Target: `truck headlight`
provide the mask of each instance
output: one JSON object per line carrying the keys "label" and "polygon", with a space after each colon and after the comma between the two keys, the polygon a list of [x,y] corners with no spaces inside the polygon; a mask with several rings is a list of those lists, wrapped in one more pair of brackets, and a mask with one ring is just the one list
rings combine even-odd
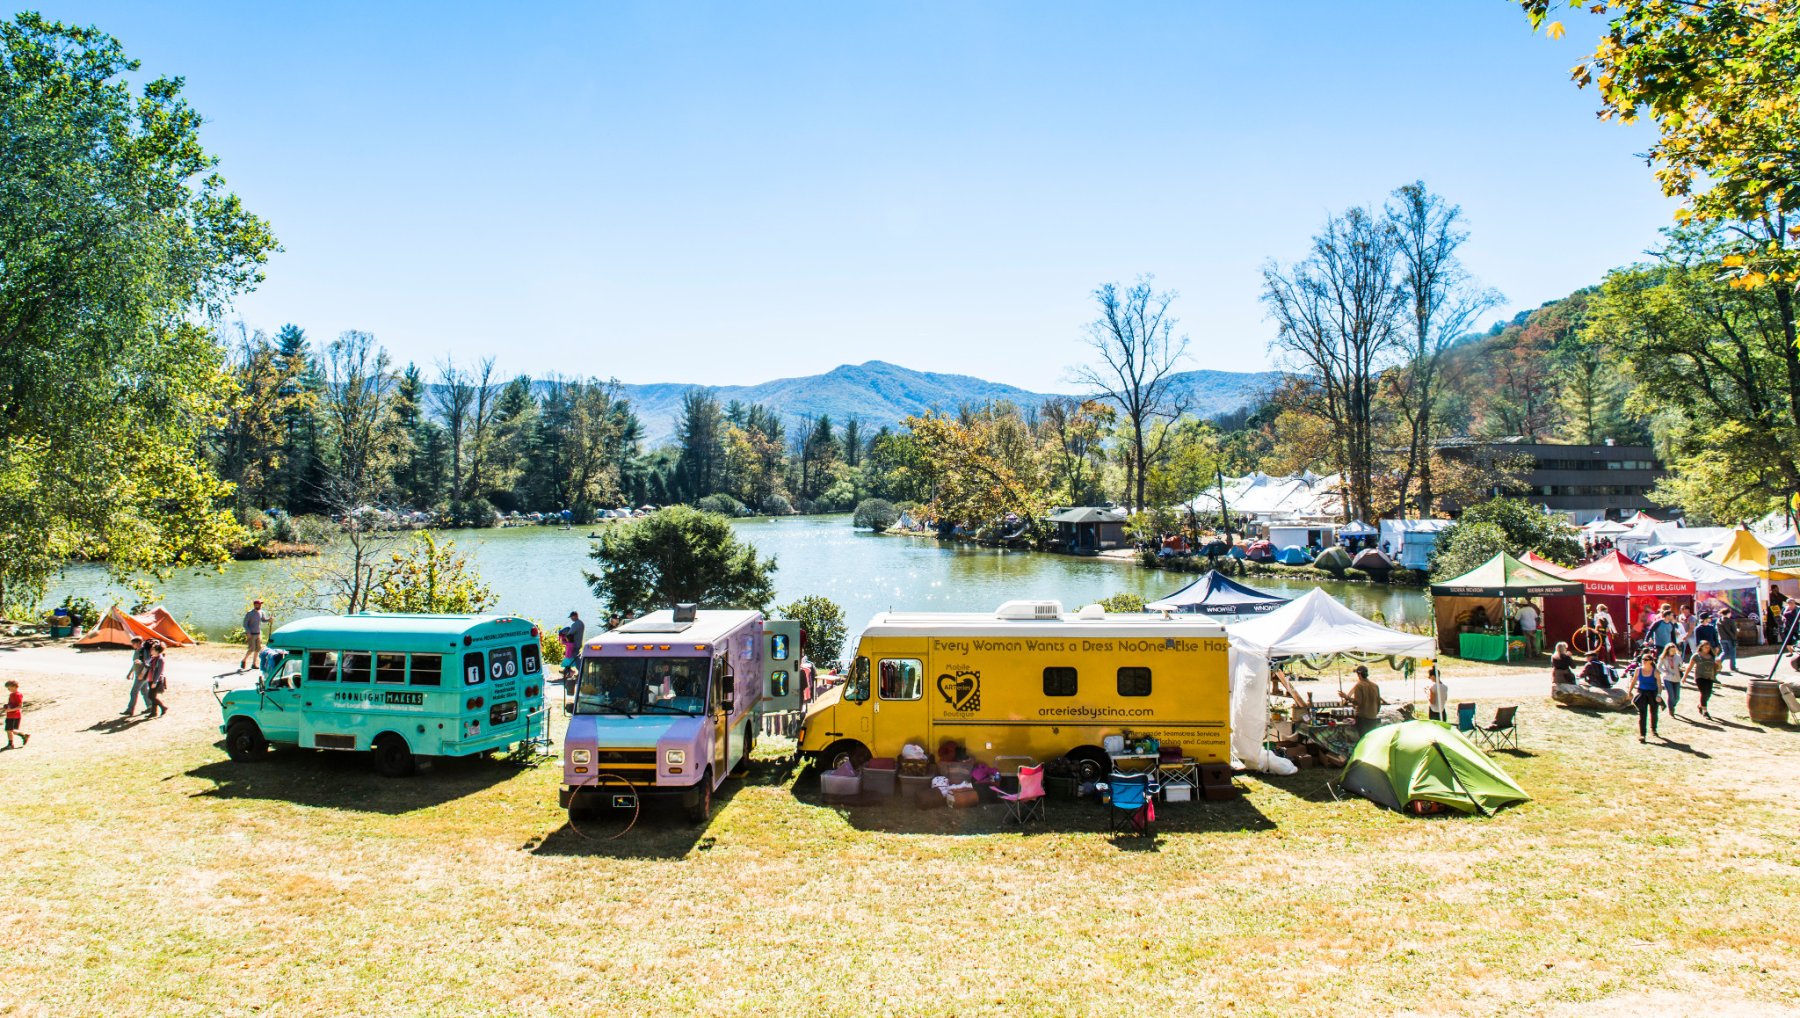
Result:
{"label": "truck headlight", "polygon": [[592,759],[592,751],[588,749],[573,749],[569,751],[569,760],[572,764],[581,765],[586,765],[591,763]]}
{"label": "truck headlight", "polygon": [[685,764],[685,750],[681,749],[670,749],[665,751],[664,757],[666,766],[680,766]]}

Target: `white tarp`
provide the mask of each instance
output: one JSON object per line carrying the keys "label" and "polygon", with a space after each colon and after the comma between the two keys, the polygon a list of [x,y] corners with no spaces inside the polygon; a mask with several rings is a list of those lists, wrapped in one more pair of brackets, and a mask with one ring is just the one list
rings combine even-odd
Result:
{"label": "white tarp", "polygon": [[1702,592],[1737,589],[1753,589],[1761,586],[1759,578],[1747,572],[1716,563],[1684,550],[1678,550],[1647,564],[1648,568],[1677,577],[1695,581],[1697,591]]}
{"label": "white tarp", "polygon": [[1658,523],[1653,525],[1633,529],[1616,537],[1615,546],[1627,555],[1635,556],[1647,549],[1661,547],[1683,549],[1703,554],[1730,538],[1733,528],[1713,527],[1684,527],[1674,523]]}
{"label": "white tarp", "polygon": [[1286,606],[1261,617],[1233,625],[1225,631],[1230,644],[1232,739],[1233,756],[1246,768],[1270,772],[1280,767],[1264,749],[1268,713],[1269,661],[1276,657],[1354,653],[1366,653],[1429,658],[1437,652],[1433,637],[1404,633],[1380,625],[1358,615],[1317,587]]}

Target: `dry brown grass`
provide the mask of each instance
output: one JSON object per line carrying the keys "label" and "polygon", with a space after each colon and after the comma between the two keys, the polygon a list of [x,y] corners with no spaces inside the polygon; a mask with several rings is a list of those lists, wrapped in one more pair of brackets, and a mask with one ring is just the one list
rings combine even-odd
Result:
{"label": "dry brown grass", "polygon": [[1488,819],[1404,819],[1361,801],[1335,801],[1318,770],[1271,782],[1245,778],[1239,802],[1168,806],[1154,846],[1109,841],[1098,807],[1052,803],[1050,830],[1020,835],[1001,825],[996,807],[956,813],[896,807],[844,810],[820,805],[813,784],[768,761],[757,766],[703,831],[656,811],[619,842],[592,842],[569,830],[555,804],[555,771],[460,760],[408,781],[383,781],[359,760],[304,754],[233,766],[215,745],[216,710],[205,694],[180,690],[169,718],[110,731],[116,682],[33,680],[35,745],[0,755],[11,889],[0,915],[8,951],[0,1011],[23,1014],[1139,1014],[1497,1014],[1779,1013],[1800,979],[1800,846],[1795,834],[1800,732],[1748,725],[1740,692],[1722,697],[1726,725],[1665,727],[1688,748],[1639,747],[1626,719],[1524,705],[1525,754],[1500,759],[1537,801]]}

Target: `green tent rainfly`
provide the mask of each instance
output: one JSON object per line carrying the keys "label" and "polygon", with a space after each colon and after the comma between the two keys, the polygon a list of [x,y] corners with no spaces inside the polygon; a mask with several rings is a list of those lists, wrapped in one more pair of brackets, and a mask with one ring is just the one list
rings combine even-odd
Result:
{"label": "green tent rainfly", "polygon": [[1485,754],[1448,724],[1415,720],[1375,729],[1359,741],[1338,782],[1344,788],[1397,811],[1413,801],[1435,802],[1460,812],[1486,815],[1506,805],[1531,800],[1529,796]]}

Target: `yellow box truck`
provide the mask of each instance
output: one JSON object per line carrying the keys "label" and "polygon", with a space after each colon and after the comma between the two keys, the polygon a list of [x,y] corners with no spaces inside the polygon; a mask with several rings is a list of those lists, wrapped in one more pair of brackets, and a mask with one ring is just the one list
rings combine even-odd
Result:
{"label": "yellow box truck", "polygon": [[799,733],[799,751],[826,768],[848,759],[859,765],[872,756],[896,757],[904,743],[919,743],[934,755],[943,741],[954,740],[975,757],[991,762],[998,756],[1027,756],[1039,762],[1066,755],[1081,762],[1084,776],[1095,776],[1109,767],[1103,741],[1109,735],[1153,736],[1203,763],[1228,763],[1230,751],[1228,644],[1221,624],[1201,615],[1105,614],[1095,605],[1069,615],[1054,601],[1015,601],[991,613],[885,613],[876,616],[861,636],[845,683],[817,698]]}

